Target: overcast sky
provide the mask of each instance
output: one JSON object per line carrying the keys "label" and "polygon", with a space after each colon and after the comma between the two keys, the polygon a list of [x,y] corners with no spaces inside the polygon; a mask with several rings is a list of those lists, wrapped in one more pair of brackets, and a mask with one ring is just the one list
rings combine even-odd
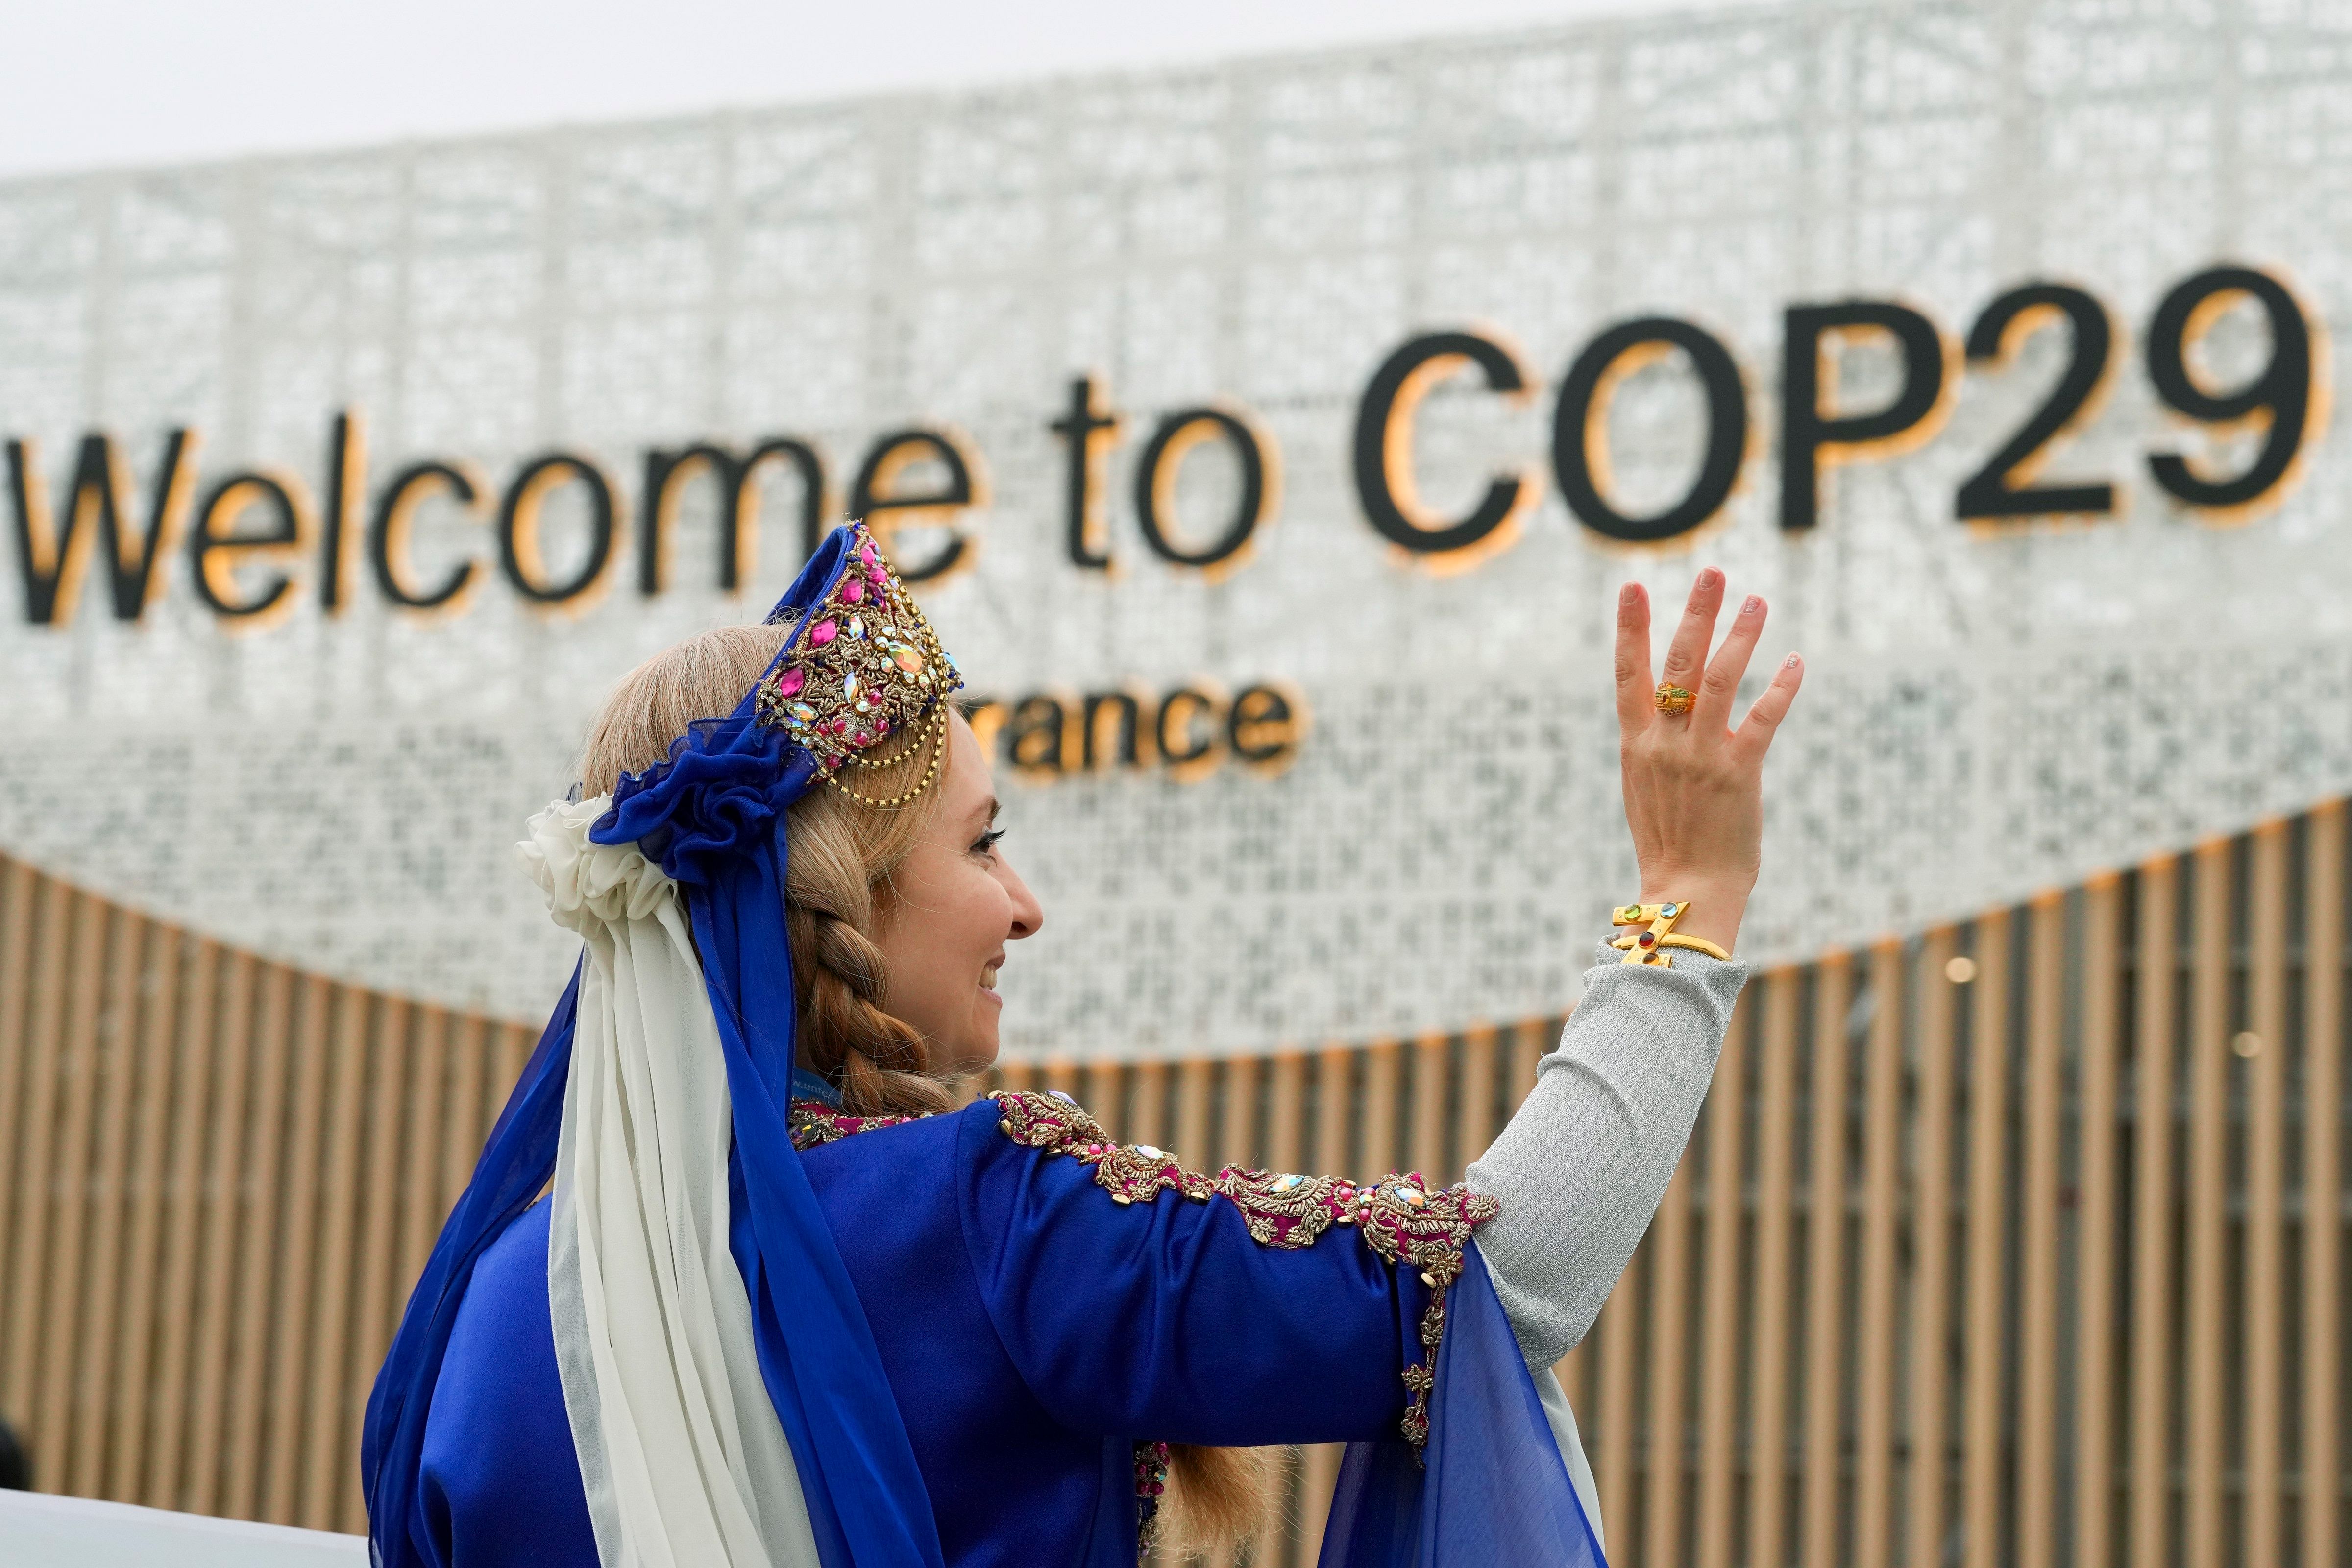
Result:
{"label": "overcast sky", "polygon": [[1011,80],[1086,69],[1227,57],[1409,37],[1691,8],[1695,0],[841,0],[820,5],[717,0],[12,0],[0,66],[0,176],[204,159],[852,95],[872,91]]}

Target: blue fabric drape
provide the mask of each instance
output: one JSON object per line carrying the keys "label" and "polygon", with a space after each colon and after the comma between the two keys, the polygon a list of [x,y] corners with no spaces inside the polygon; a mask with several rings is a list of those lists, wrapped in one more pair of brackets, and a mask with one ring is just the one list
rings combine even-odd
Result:
{"label": "blue fabric drape", "polygon": [[414,1291],[369,1400],[362,1426],[361,1463],[363,1491],[369,1502],[372,1557],[385,1568],[404,1568],[421,1563],[425,1527],[419,1490],[421,1455],[430,1403],[457,1314],[480,1255],[533,1200],[553,1174],[565,1086],[568,1078],[580,980],[578,966],[487,1142],[467,1187],[455,1206]]}
{"label": "blue fabric drape", "polygon": [[1439,1354],[1423,1469],[1402,1441],[1350,1444],[1341,1463],[1318,1568],[1488,1568],[1495,1564],[1543,1564],[1549,1568],[1606,1568],[1604,1554],[1579,1500],[1515,1337],[1474,1243],[1449,1296],[1445,1337]]}

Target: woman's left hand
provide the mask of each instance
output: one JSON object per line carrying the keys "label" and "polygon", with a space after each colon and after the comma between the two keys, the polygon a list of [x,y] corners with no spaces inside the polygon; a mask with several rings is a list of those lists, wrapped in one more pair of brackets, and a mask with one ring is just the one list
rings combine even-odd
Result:
{"label": "woman's left hand", "polygon": [[1658,712],[1650,663],[1650,616],[1646,591],[1628,583],[1619,596],[1615,668],[1624,804],[1641,872],[1641,903],[1680,901],[1690,906],[1674,929],[1731,948],[1760,865],[1761,768],[1769,744],[1802,679],[1802,661],[1790,653],[1736,731],[1729,727],[1734,698],[1765,622],[1767,606],[1758,595],[1745,599],[1720,649],[1707,657],[1725,593],[1724,574],[1712,567],[1700,571],[1672,640],[1660,683],[1690,689],[1696,697],[1686,714]]}

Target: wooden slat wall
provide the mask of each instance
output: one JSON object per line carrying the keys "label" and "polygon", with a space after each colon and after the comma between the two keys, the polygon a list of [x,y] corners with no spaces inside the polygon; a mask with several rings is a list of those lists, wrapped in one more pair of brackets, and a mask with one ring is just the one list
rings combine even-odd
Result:
{"label": "wooden slat wall", "polygon": [[[1617,1568],[2249,1564],[2338,1568],[2347,1500],[2345,1274],[2347,837],[2335,805],[1970,921],[1759,976],[1740,1002],[1712,1096],[1653,1226],[1587,1341],[1560,1365],[1595,1462]],[[349,1531],[363,1527],[354,1455],[361,1406],[407,1289],[536,1033],[300,975],[127,911],[0,857],[0,1410],[26,1434],[41,1486],[91,1496]],[[1559,1019],[1217,1061],[1007,1062],[1002,1082],[1071,1093],[1125,1139],[1160,1143],[1194,1163],[1458,1176],[1531,1087]],[[1325,1447],[1286,1462],[1286,1511],[1246,1562],[1311,1563],[1339,1455]]]}
{"label": "wooden slat wall", "polygon": [[25,1435],[44,1489],[195,1511],[352,1531],[364,1527],[354,1456],[360,1410],[405,1292],[522,1060],[509,1026],[446,1016],[284,969],[109,904],[14,862],[0,862],[0,1409]]}

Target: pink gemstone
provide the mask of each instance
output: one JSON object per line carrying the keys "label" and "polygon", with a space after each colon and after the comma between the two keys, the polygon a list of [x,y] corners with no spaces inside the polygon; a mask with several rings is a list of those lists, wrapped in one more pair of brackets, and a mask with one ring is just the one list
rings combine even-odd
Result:
{"label": "pink gemstone", "polygon": [[876,565],[878,560],[878,553],[875,545],[870,540],[862,545],[858,557],[870,567]]}
{"label": "pink gemstone", "polygon": [[826,759],[826,766],[831,768],[837,769],[842,767],[845,760],[843,757],[837,755]]}
{"label": "pink gemstone", "polygon": [[803,688],[804,682],[804,672],[796,666],[786,670],[779,678],[776,690],[779,695],[787,698],[796,695]]}
{"label": "pink gemstone", "polygon": [[863,601],[865,595],[865,584],[855,576],[845,580],[843,589],[843,598],[849,603],[856,604]]}
{"label": "pink gemstone", "polygon": [[856,733],[851,738],[853,744],[861,747],[870,744],[872,737],[866,732],[862,730]]}
{"label": "pink gemstone", "polygon": [[810,639],[812,646],[822,647],[829,644],[835,637],[837,631],[836,623],[830,620],[818,622],[812,630]]}
{"label": "pink gemstone", "polygon": [[887,574],[881,569],[877,567],[868,573],[869,580],[877,590],[886,589],[887,584]]}

